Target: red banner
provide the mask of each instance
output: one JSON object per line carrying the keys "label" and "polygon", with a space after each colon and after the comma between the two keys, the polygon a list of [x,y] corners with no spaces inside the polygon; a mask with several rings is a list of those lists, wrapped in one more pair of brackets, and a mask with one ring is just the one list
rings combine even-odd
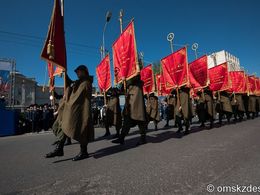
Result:
{"label": "red banner", "polygon": [[257,88],[256,83],[256,77],[253,75],[247,77],[248,81],[248,91],[250,95],[255,95],[256,93]]}
{"label": "red banner", "polygon": [[230,88],[229,77],[227,65],[227,63],[224,63],[209,69],[209,74],[210,86],[209,84],[210,90],[215,91],[221,91],[226,90]]}
{"label": "red banner", "polygon": [[187,52],[187,48],[185,47],[177,51],[162,59],[161,61],[163,72],[164,80],[165,78],[166,89],[173,89],[173,88],[182,86],[188,84],[188,71]]}
{"label": "red banner", "polygon": [[206,55],[194,61],[189,64],[189,79],[191,87],[195,89],[203,88],[207,86],[208,84],[208,70],[207,57]]}
{"label": "red banner", "polygon": [[115,80],[115,84],[120,83],[124,77],[126,80],[130,79],[135,76],[140,72],[139,67],[137,54],[135,36],[134,26],[134,22],[132,21],[127,27],[117,40],[115,42],[112,47],[113,53],[114,68]]}
{"label": "red banner", "polygon": [[154,77],[151,63],[150,65],[149,65],[141,70],[140,72],[141,80],[144,82],[143,89],[144,94],[150,93],[154,91]]}
{"label": "red banner", "polygon": [[99,87],[101,92],[105,92],[109,90],[111,87],[111,81],[110,64],[110,59],[108,54],[101,62],[97,67],[96,69],[96,73]]}
{"label": "red banner", "polygon": [[50,63],[51,63],[58,66],[62,69],[65,70],[67,65],[66,58],[66,47],[65,43],[64,26],[64,19],[62,15],[61,10],[60,0],[55,0],[54,3],[53,11],[51,19],[47,36],[41,55],[41,59],[42,58]]}
{"label": "red banner", "polygon": [[162,74],[157,74],[156,77],[156,85],[158,96],[164,96],[170,94],[171,90],[167,90],[165,87],[165,83],[164,78]]}
{"label": "red banner", "polygon": [[257,78],[257,95],[260,96],[260,78]]}
{"label": "red banner", "polygon": [[231,81],[231,83],[232,83],[229,91],[231,92],[238,93],[246,93],[246,79],[244,71],[233,71],[229,72],[229,77]]}

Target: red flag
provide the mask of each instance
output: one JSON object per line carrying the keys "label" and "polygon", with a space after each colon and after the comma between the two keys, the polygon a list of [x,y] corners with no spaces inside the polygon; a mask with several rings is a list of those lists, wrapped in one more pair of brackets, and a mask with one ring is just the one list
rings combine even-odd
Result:
{"label": "red flag", "polygon": [[192,87],[192,88],[197,89],[206,87],[208,84],[208,71],[207,56],[205,55],[200,58],[194,61],[189,64],[189,80]]}
{"label": "red flag", "polygon": [[257,87],[256,84],[256,77],[253,75],[247,77],[248,79],[248,91],[250,95],[255,95]]}
{"label": "red flag", "polygon": [[187,65],[188,67],[187,56],[187,48],[185,47],[177,51],[162,59],[161,61],[163,72],[164,80],[165,78],[166,89],[170,89],[181,86],[186,85],[189,83],[188,78],[188,70]]}
{"label": "red flag", "polygon": [[231,83],[232,83],[229,91],[231,92],[238,93],[246,93],[246,80],[244,71],[233,71],[229,72],[229,77],[231,81]]}
{"label": "red flag", "polygon": [[154,91],[154,77],[151,63],[150,65],[149,65],[141,70],[140,73],[141,79],[144,83],[143,90],[144,94],[150,93]]}
{"label": "red flag", "polygon": [[171,90],[167,90],[165,87],[165,83],[164,78],[162,74],[157,74],[156,77],[156,85],[158,96],[164,96],[170,94]]}
{"label": "red flag", "polygon": [[209,74],[210,86],[209,84],[210,90],[215,91],[221,91],[229,89],[230,85],[229,80],[229,76],[228,72],[227,63],[224,63],[209,69]]}
{"label": "red flag", "polygon": [[66,62],[66,48],[65,41],[64,26],[64,22],[61,10],[60,0],[55,0],[54,3],[53,11],[51,19],[47,36],[41,55],[41,59],[42,58],[50,63],[51,63],[58,66],[64,70],[66,70],[67,63]]}
{"label": "red flag", "polygon": [[257,84],[257,95],[260,96],[260,78],[257,78],[256,82]]}
{"label": "red flag", "polygon": [[136,46],[135,35],[134,27],[134,23],[132,20],[120,36],[115,42],[112,47],[113,51],[114,70],[115,78],[115,84],[116,84],[122,81],[122,77],[128,80],[137,75],[140,71],[138,61]]}
{"label": "red flag", "polygon": [[101,62],[97,67],[96,69],[96,73],[99,87],[101,92],[105,92],[109,90],[111,87],[111,81],[110,64],[110,59],[108,54]]}

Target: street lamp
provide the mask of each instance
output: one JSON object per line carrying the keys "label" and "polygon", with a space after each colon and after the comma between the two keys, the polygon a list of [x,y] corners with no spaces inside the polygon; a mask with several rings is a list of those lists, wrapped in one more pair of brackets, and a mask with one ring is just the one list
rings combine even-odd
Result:
{"label": "street lamp", "polygon": [[105,33],[107,25],[110,20],[112,16],[112,12],[108,11],[107,10],[106,16],[106,20],[103,30],[103,42],[101,48],[101,58],[104,58],[105,56]]}
{"label": "street lamp", "polygon": [[192,46],[192,50],[194,51],[196,59],[198,58],[197,51],[198,47],[198,43],[194,43]]}
{"label": "street lamp", "polygon": [[171,51],[173,54],[173,40],[175,35],[173,35],[175,34],[171,32],[171,34],[170,32],[167,36],[167,39],[170,43]]}

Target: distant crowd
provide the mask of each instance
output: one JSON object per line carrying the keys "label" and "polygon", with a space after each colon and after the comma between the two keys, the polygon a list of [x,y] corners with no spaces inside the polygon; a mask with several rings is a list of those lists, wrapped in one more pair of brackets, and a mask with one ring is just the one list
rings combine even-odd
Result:
{"label": "distant crowd", "polygon": [[[45,104],[41,105],[34,104],[27,107],[25,111],[19,115],[18,125],[19,133],[27,133],[31,132],[34,133],[38,133],[41,131],[46,131],[51,129],[54,122],[57,116],[58,104],[56,104],[53,106],[49,104]],[[95,126],[100,127],[104,127],[105,113],[104,107],[102,106],[98,106],[94,104],[92,108],[92,112],[93,122]]]}
{"label": "distant crowd", "polygon": [[58,105],[56,104],[52,106],[48,104],[40,105],[35,105],[31,105],[30,106],[26,108],[25,112],[20,114],[18,127],[20,131],[20,132],[24,133],[31,132],[39,132],[43,130],[46,131],[50,129],[55,119],[55,113],[58,109]]}

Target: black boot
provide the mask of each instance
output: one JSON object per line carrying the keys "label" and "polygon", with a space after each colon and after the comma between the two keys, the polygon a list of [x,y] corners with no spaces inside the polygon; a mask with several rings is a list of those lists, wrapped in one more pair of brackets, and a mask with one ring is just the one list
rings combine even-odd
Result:
{"label": "black boot", "polygon": [[147,143],[146,139],[146,135],[141,135],[141,137],[139,141],[140,142],[137,142],[136,146],[142,145]]}
{"label": "black boot", "polygon": [[113,137],[113,139],[119,138],[119,133],[116,133]]}
{"label": "black boot", "polygon": [[176,120],[173,127],[173,128],[177,128],[178,126],[176,122]]}
{"label": "black boot", "polygon": [[111,134],[109,130],[110,129],[106,127],[106,133],[102,136],[105,137],[112,135]]}
{"label": "black boot", "polygon": [[205,125],[203,121],[199,127],[204,128],[205,126]]}
{"label": "black boot", "polygon": [[167,122],[165,126],[164,127],[164,128],[168,128],[169,126],[169,124]]}
{"label": "black boot", "polygon": [[165,126],[164,127],[164,128],[168,128],[169,126],[169,120],[167,118]]}
{"label": "black boot", "polygon": [[80,145],[80,153],[71,160],[73,161],[77,161],[85,159],[89,157],[89,155],[87,151],[87,145]]}
{"label": "black boot", "polygon": [[59,141],[54,151],[49,153],[45,155],[45,158],[52,158],[58,156],[63,156],[64,154],[63,148],[64,146],[64,141]]}
{"label": "black boot", "polygon": [[72,144],[71,139],[72,138],[67,138],[65,144],[64,143],[65,146],[70,145]]}
{"label": "black boot", "polygon": [[124,145],[125,144],[124,137],[120,136],[119,137],[119,138],[112,141],[112,143],[121,144],[119,145]]}
{"label": "black boot", "polygon": [[158,127],[156,123],[155,126],[155,131],[158,131]]}
{"label": "black boot", "polygon": [[210,121],[210,125],[209,128],[212,129],[213,127],[213,121],[214,120]]}
{"label": "black boot", "polygon": [[190,134],[189,133],[189,128],[190,126],[189,121],[186,120],[185,123],[185,128],[184,135]]}

